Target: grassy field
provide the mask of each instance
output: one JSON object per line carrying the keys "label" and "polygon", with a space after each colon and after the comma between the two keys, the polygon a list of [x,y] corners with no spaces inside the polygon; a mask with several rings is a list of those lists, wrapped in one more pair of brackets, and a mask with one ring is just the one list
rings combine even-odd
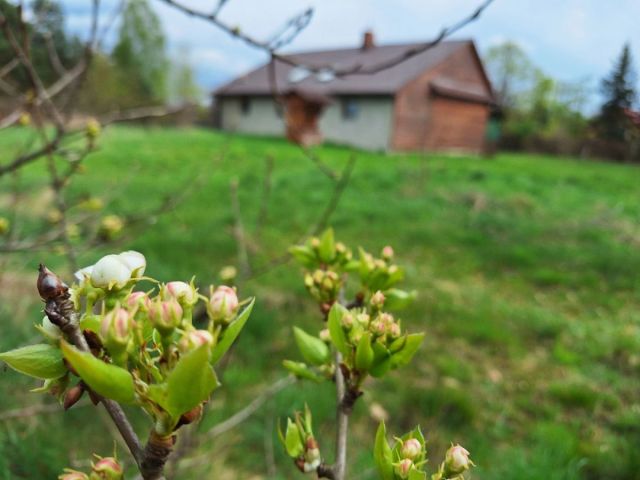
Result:
{"label": "grassy field", "polygon": [[[416,362],[382,382],[370,382],[366,396],[356,407],[350,454],[351,479],[373,479],[371,451],[376,425],[369,412],[379,403],[389,412],[388,431],[401,433],[421,423],[435,462],[452,440],[468,447],[477,466],[473,479],[640,479],[640,254],[640,171],[637,167],[536,156],[502,154],[491,160],[463,157],[372,154],[327,145],[315,152],[333,168],[341,169],[353,154],[358,158],[351,182],[330,222],[341,241],[376,251],[390,243],[407,269],[406,287],[419,290],[418,302],[402,316],[406,325],[429,332]],[[239,201],[257,271],[307,232],[323,211],[333,184],[295,147],[281,140],[223,136],[208,130],[109,129],[72,189],[72,201],[90,193],[113,199],[107,210],[130,214],[157,205],[164,193],[186,190],[183,202],[115,249],[134,248],[147,255],[149,274],[162,280],[189,279],[193,273],[203,285],[215,280],[219,267],[238,262],[232,230],[230,180],[239,180]],[[279,364],[284,357],[297,358],[290,329],[293,323],[319,330],[319,318],[303,287],[299,269],[290,262],[240,285],[243,295],[257,295],[257,308],[239,342],[199,431],[205,431],[253,399],[265,385],[285,375]],[[277,442],[273,422],[308,402],[321,423],[320,442],[332,454],[332,393],[330,387],[303,384],[281,392],[248,421],[219,438],[193,445],[188,460],[176,466],[174,478],[222,479],[297,478]],[[54,478],[64,465],[113,450],[113,441],[103,414],[85,405],[64,414],[45,414],[0,422],[0,478]],[[64,260],[52,252],[6,257],[0,292],[1,350],[35,339],[33,325],[39,318],[33,271],[40,260],[60,267]],[[26,390],[36,385],[11,371],[0,371],[0,412],[45,401]],[[273,157],[272,187],[264,229],[257,230],[266,157]],[[19,181],[25,190],[45,182],[41,165],[27,167]],[[0,161],[5,161],[23,137],[14,131],[0,140]],[[47,210],[47,197],[27,206],[26,228]],[[6,208],[9,179],[0,181],[0,213]],[[81,263],[91,263],[110,248],[81,253]]]}

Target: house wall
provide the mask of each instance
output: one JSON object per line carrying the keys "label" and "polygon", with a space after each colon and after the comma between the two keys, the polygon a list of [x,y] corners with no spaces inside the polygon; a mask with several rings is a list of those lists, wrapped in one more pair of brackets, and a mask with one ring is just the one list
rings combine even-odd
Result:
{"label": "house wall", "polygon": [[227,131],[265,135],[283,136],[285,132],[284,120],[276,112],[273,97],[250,97],[250,109],[246,114],[242,112],[242,100],[238,97],[223,97],[218,99],[220,111],[220,125],[223,130]]}
{"label": "house wall", "polygon": [[458,100],[451,100],[431,95],[429,85],[432,80],[441,76],[462,82],[481,85],[489,95],[491,91],[473,46],[469,44],[461,48],[440,64],[401,88],[396,96],[394,111],[394,124],[391,144],[395,150],[422,151],[442,151],[451,150],[477,152],[482,148],[489,109],[488,105]]}
{"label": "house wall", "polygon": [[484,147],[486,123],[488,114],[487,105],[465,101],[440,97],[434,97],[431,103],[431,116],[424,145],[424,149],[428,151],[441,151],[462,152],[481,153]]}
{"label": "house wall", "polygon": [[375,97],[364,96],[360,97],[350,97],[358,103],[358,114],[353,119],[344,119],[342,113],[342,100],[338,98],[326,108],[320,119],[320,131],[325,140],[357,147],[369,150],[386,150],[390,148],[394,105],[393,97]]}

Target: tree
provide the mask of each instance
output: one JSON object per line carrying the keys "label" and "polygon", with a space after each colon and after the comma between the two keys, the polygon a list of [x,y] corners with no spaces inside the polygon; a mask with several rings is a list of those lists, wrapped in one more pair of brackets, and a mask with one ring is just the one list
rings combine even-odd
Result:
{"label": "tree", "polygon": [[518,101],[518,96],[525,90],[529,88],[536,79],[536,69],[522,48],[516,43],[512,41],[506,41],[501,44],[491,47],[487,52],[484,59],[490,76],[493,82],[498,104],[504,109],[514,108]]}
{"label": "tree", "polygon": [[148,0],[130,0],[123,12],[118,41],[112,53],[113,58],[116,65],[126,77],[130,90],[136,94],[138,103],[143,104],[150,102],[163,102],[166,96],[167,69],[168,65],[166,54],[166,42],[159,18],[149,4]]}
{"label": "tree", "polygon": [[178,103],[196,103],[201,96],[201,92],[196,83],[194,72],[191,62],[189,49],[185,46],[181,46],[178,50],[177,54],[171,63],[169,82],[171,95],[169,100]]}
{"label": "tree", "polygon": [[624,141],[624,136],[627,119],[626,120],[625,110],[632,108],[636,95],[634,87],[635,77],[629,45],[625,43],[622,52],[609,76],[602,80],[601,89],[605,99],[597,119],[597,126],[600,133],[604,138],[612,140]]}

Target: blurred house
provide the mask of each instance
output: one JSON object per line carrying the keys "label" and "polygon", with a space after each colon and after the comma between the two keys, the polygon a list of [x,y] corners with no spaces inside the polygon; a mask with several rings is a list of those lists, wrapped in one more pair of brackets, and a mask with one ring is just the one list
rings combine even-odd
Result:
{"label": "blurred house", "polygon": [[[370,150],[479,152],[483,149],[486,127],[493,99],[492,89],[473,41],[445,41],[396,65],[373,74],[354,74],[337,78],[333,71],[360,66],[365,69],[398,58],[422,44],[375,45],[372,32],[366,32],[360,48],[319,51],[288,55],[297,65],[293,66],[278,60],[271,67],[267,64],[231,81],[214,92],[214,103],[219,127],[223,130],[268,135],[285,135],[291,140],[306,145],[318,144],[323,140],[355,146]],[[275,101],[274,92],[278,92],[279,104]],[[315,73],[304,66],[314,67]]]}

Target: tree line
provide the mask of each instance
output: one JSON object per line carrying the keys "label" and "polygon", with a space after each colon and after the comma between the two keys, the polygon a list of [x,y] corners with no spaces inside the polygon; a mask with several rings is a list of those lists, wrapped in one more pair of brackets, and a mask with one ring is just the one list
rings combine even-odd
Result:
{"label": "tree line", "polygon": [[594,114],[585,114],[592,94],[588,81],[564,82],[552,78],[534,64],[521,47],[516,42],[506,41],[487,50],[484,56],[485,65],[492,80],[496,97],[497,107],[495,116],[499,118],[502,127],[501,148],[516,150],[546,151],[550,153],[571,154],[606,157],[618,160],[640,160],[640,115],[633,109],[637,108],[636,77],[629,45],[624,45],[610,72],[600,82],[601,103]]}
{"label": "tree line", "polygon": [[[125,5],[121,14],[114,41],[105,42],[106,38],[101,38],[89,70],[83,81],[78,100],[79,110],[89,114],[98,114],[121,109],[143,106],[191,102],[196,101],[200,94],[195,82],[193,70],[188,60],[190,54],[182,48],[173,60],[168,53],[166,38],[160,21],[148,0],[129,0]],[[82,43],[78,37],[65,28],[65,12],[60,2],[53,0],[34,0],[29,4],[31,19],[25,23],[33,40],[30,52],[34,66],[40,73],[45,84],[53,83],[59,76],[59,70],[75,64],[82,54]],[[0,90],[0,111],[4,103],[10,102],[13,92],[25,91],[29,84],[27,72],[16,69],[9,78],[4,78]],[[18,8],[7,0],[0,0],[0,10],[4,15],[9,26],[17,31],[20,25]],[[6,39],[0,35],[0,66],[9,64],[14,57],[14,52]],[[107,38],[114,33],[104,31]],[[106,48],[104,43],[111,43],[112,47]]]}

